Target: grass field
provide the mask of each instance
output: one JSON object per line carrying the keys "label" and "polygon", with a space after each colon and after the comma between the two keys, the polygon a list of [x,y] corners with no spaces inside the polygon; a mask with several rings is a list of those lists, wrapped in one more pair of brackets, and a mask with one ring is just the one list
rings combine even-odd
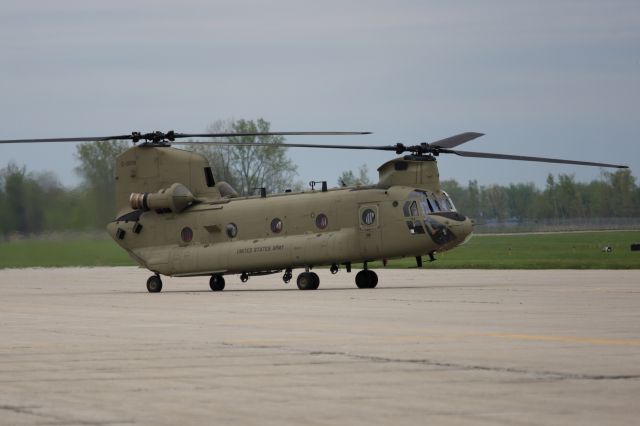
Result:
{"label": "grass field", "polygon": [[[436,254],[437,261],[430,264],[425,257],[424,268],[529,269],[640,269],[640,252],[630,252],[630,244],[640,242],[640,231],[613,231],[609,232],[583,232],[563,233],[475,236],[466,244],[449,252]],[[0,268],[87,266],[121,266],[134,264],[125,252],[109,239],[51,241],[27,240],[0,244]],[[391,260],[387,267],[415,267],[415,259]],[[602,247],[607,245],[613,248],[611,253],[602,253]],[[370,267],[381,267],[381,263],[373,263]]]}
{"label": "grass field", "polygon": [[[424,268],[513,269],[640,269],[640,252],[630,252],[630,244],[640,242],[640,231],[609,231],[607,232],[583,232],[503,235],[475,235],[468,243],[449,252],[436,254],[437,261],[430,263],[425,256]],[[387,267],[415,267],[415,259],[390,260]],[[604,246],[613,247],[611,252],[601,252]],[[372,267],[378,266],[372,263]]]}
{"label": "grass field", "polygon": [[25,240],[0,244],[0,268],[49,267],[82,266],[122,266],[134,264],[125,251],[120,248],[110,239],[82,239],[80,240]]}

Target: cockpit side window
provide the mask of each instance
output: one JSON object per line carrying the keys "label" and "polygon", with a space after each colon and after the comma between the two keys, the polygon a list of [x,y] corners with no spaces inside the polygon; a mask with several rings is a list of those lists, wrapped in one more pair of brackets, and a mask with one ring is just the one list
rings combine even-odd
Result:
{"label": "cockpit side window", "polygon": [[408,201],[406,203],[405,201],[403,208],[403,212],[405,217],[409,217],[410,216],[410,212],[409,207],[411,203],[412,202]]}
{"label": "cockpit side window", "polygon": [[413,216],[415,217],[419,215],[418,210],[418,209],[416,201],[413,201],[410,206],[411,216]]}

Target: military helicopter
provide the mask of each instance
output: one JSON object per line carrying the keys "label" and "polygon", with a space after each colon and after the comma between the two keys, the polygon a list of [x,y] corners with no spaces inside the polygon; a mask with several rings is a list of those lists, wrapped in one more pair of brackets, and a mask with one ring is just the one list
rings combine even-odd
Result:
{"label": "military helicopter", "polygon": [[[210,290],[219,291],[225,289],[225,276],[239,273],[242,283],[254,276],[281,273],[284,283],[290,282],[295,268],[305,269],[297,277],[297,287],[302,290],[313,290],[319,288],[320,278],[311,268],[328,265],[334,275],[342,266],[350,273],[354,262],[364,266],[354,277],[357,288],[375,288],[379,277],[367,266],[370,261],[415,257],[417,266],[422,267],[424,255],[433,261],[435,253],[450,250],[466,242],[472,235],[472,220],[456,210],[453,201],[440,185],[437,158],[440,154],[453,154],[464,157],[515,160],[622,168],[627,166],[595,162],[453,150],[458,146],[480,137],[482,133],[466,132],[430,143],[373,146],[284,143],[278,145],[284,147],[389,151],[402,156],[389,160],[378,168],[379,180],[375,185],[328,189],[326,181],[308,191],[269,194],[261,187],[259,195],[241,197],[227,182],[216,182],[211,168],[205,157],[194,152],[173,148],[172,144],[192,145],[203,144],[260,146],[232,141],[237,136],[332,136],[366,134],[371,132],[278,132],[256,133],[198,133],[155,132],[143,134],[138,132],[116,136],[5,140],[0,143],[79,142],[115,140],[130,140],[134,145],[116,158],[116,196],[117,218],[107,225],[108,233],[139,265],[153,272],[146,284],[148,292],[156,293],[162,290],[161,275],[178,277],[210,276]],[[194,141],[187,138],[229,138],[224,141]]]}

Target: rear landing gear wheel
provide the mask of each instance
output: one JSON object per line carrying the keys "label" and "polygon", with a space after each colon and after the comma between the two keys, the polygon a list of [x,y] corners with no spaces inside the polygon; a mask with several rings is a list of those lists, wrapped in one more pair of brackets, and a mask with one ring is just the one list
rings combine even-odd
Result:
{"label": "rear landing gear wheel", "polygon": [[212,275],[210,279],[210,287],[212,291],[222,291],[225,287],[225,281],[223,276],[218,274],[214,275]]}
{"label": "rear landing gear wheel", "polygon": [[157,293],[161,291],[162,289],[162,282],[159,276],[157,275],[153,275],[147,279],[147,288],[148,292],[153,293]]}
{"label": "rear landing gear wheel", "polygon": [[355,280],[358,288],[375,288],[378,282],[378,278],[376,273],[371,270],[362,270],[356,274]]}
{"label": "rear landing gear wheel", "polygon": [[303,272],[298,275],[297,281],[297,285],[300,290],[314,290],[318,288],[320,282],[319,278],[317,274],[312,272]]}

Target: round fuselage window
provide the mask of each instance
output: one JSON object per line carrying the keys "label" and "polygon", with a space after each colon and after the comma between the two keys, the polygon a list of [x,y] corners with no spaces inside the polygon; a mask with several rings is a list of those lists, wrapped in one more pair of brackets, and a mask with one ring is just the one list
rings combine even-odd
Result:
{"label": "round fuselage window", "polygon": [[192,241],[193,237],[193,232],[191,228],[189,227],[184,227],[181,232],[181,238],[183,242],[188,243]]}
{"label": "round fuselage window", "polygon": [[283,228],[283,224],[282,220],[278,218],[274,218],[271,222],[271,231],[276,234],[282,232]]}
{"label": "round fuselage window", "polygon": [[238,232],[236,224],[232,223],[229,223],[226,227],[226,232],[229,238],[234,238],[237,236],[237,232]]}
{"label": "round fuselage window", "polygon": [[316,226],[320,229],[326,229],[328,225],[328,218],[325,214],[321,213],[322,214],[317,215],[315,220]]}
{"label": "round fuselage window", "polygon": [[370,209],[365,209],[362,213],[362,222],[366,225],[371,225],[375,222],[376,216],[374,210]]}

